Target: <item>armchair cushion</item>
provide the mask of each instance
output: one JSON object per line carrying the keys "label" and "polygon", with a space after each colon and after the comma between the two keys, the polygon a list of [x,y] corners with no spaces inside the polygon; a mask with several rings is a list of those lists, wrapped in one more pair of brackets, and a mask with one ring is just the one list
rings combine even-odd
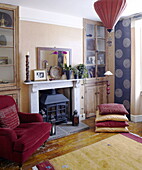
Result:
{"label": "armchair cushion", "polygon": [[[0,128],[0,137],[3,136],[4,137],[5,136],[8,139],[9,142],[15,142],[17,140],[17,136],[14,130],[10,128]],[[2,141],[0,140],[0,146]],[[0,138],[0,139],[2,139]]]}
{"label": "armchair cushion", "polygon": [[15,104],[11,105],[13,106],[9,106],[0,110],[0,127],[4,128],[8,128],[15,129],[20,123],[19,118],[17,112],[17,110]]}
{"label": "armchair cushion", "polygon": [[[26,151],[34,146],[39,140],[40,139],[46,134],[49,134],[50,133],[51,125],[50,123],[44,122],[35,122],[31,123],[23,123],[15,129],[15,131],[17,135],[18,139],[15,143],[14,147],[14,151],[22,152]],[[32,135],[35,134],[37,135]]]}
{"label": "armchair cushion", "polygon": [[25,123],[38,122],[43,122],[43,119],[41,115],[37,113],[28,113],[18,112],[19,120],[20,118],[20,123]]}

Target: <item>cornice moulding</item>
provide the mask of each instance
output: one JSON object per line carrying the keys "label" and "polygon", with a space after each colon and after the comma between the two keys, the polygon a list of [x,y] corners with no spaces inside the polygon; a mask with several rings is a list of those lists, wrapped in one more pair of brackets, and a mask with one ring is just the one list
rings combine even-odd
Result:
{"label": "cornice moulding", "polygon": [[23,7],[20,7],[20,11],[19,12],[20,16],[20,20],[30,21],[35,22],[45,23],[58,25],[70,27],[83,29],[81,28],[83,28],[83,20],[82,18],[66,15],[61,14],[57,13],[49,12],[35,9]]}

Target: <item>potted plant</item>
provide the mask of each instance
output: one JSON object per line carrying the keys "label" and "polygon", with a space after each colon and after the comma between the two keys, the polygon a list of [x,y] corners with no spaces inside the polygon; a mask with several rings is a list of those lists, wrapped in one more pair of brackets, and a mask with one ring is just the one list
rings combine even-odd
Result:
{"label": "potted plant", "polygon": [[87,78],[88,76],[88,71],[85,65],[83,64],[79,64],[77,67],[77,68],[79,71],[79,78]]}
{"label": "potted plant", "polygon": [[79,69],[78,71],[77,67],[73,67],[72,69],[74,74],[74,78],[77,79],[79,78]]}
{"label": "potted plant", "polygon": [[67,64],[63,64],[65,65],[61,68],[63,68],[63,72],[67,74],[66,75],[67,79],[71,79],[71,77],[73,70],[71,65],[67,66]]}

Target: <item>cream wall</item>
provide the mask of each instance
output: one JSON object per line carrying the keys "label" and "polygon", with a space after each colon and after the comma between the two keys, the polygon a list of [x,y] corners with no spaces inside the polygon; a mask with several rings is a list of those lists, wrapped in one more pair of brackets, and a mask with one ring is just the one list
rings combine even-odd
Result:
{"label": "cream wall", "polygon": [[29,101],[28,94],[29,96],[28,85],[23,84],[26,77],[25,66],[25,56],[28,51],[29,51],[30,55],[29,62],[30,69],[30,73],[31,81],[33,78],[33,71],[31,70],[37,69],[37,64],[36,47],[51,47],[64,48],[68,48],[72,49],[72,65],[75,65],[83,62],[83,34],[83,30],[80,28],[76,28],[70,27],[51,24],[28,21],[26,21],[20,20],[19,27],[19,65],[20,85],[21,90],[20,97],[21,102],[20,100],[21,107],[20,105],[20,110],[24,112],[28,112],[29,110]]}

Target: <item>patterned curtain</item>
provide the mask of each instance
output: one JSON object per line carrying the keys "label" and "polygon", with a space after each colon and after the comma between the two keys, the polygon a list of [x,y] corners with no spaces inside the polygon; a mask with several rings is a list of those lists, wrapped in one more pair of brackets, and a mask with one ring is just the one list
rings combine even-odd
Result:
{"label": "patterned curtain", "polygon": [[115,103],[119,103],[124,104],[125,107],[128,111],[130,114],[130,107],[131,89],[131,21],[130,19],[127,19],[119,21],[115,27],[115,95],[114,99]]}

